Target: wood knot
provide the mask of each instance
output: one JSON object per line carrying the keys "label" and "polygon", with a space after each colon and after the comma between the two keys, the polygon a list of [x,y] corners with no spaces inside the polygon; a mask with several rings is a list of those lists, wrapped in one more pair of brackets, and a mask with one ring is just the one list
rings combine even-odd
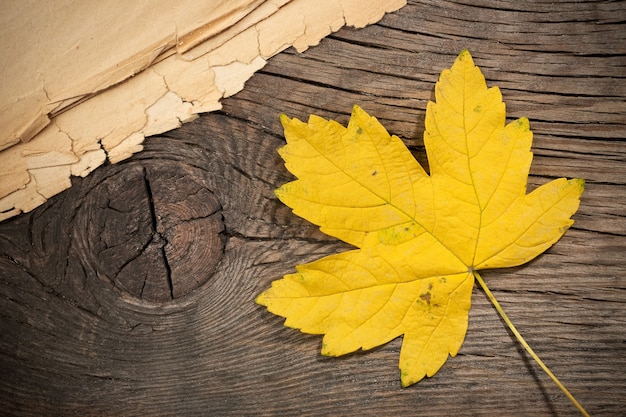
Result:
{"label": "wood knot", "polygon": [[224,252],[225,239],[221,204],[204,180],[205,172],[180,162],[155,160],[151,161],[130,161],[111,175],[106,176],[85,195],[85,200],[77,214],[77,225],[81,238],[75,240],[79,246],[79,253],[90,269],[127,295],[153,303],[164,303],[186,295],[206,282],[213,274]]}

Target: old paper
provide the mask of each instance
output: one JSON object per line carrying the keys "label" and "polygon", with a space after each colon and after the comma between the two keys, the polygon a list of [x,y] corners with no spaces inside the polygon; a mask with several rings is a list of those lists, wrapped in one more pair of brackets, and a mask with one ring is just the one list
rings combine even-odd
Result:
{"label": "old paper", "polygon": [[144,137],[172,129],[202,113],[220,109],[220,99],[241,91],[246,80],[272,56],[291,46],[302,52],[345,24],[362,27],[403,6],[404,0],[388,1],[325,0],[313,2],[304,0],[233,0],[226,2],[216,0],[168,2],[161,0],[79,2],[68,0],[39,1],[25,0],[4,2],[0,16],[0,31],[5,40],[0,46],[2,59],[0,83],[0,220],[31,210],[70,185],[70,176],[85,176],[108,159],[113,164],[141,150]]}

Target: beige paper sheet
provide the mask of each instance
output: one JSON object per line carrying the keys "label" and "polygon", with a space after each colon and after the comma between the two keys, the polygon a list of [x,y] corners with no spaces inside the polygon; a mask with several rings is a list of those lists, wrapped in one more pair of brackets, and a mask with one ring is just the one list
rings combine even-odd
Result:
{"label": "beige paper sheet", "polygon": [[362,27],[403,6],[406,1],[308,0],[205,0],[169,2],[162,0],[123,2],[108,0],[93,2],[58,0],[43,2],[37,0],[1,1],[0,30],[3,39],[0,51],[0,220],[31,210],[70,185],[70,176],[86,176],[108,159],[113,164],[141,150],[143,138],[172,129],[204,112],[220,109],[220,100],[241,90],[246,80],[272,56],[291,46],[301,52],[344,25]]}

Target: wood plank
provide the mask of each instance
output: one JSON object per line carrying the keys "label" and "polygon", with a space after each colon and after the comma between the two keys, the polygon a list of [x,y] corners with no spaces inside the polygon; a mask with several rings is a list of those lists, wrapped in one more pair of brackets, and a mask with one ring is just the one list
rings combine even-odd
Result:
{"label": "wood plank", "polygon": [[391,132],[403,138],[420,163],[426,163],[422,139],[425,109],[440,71],[450,66],[459,51],[468,47],[490,84],[500,86],[510,119],[527,116],[534,132],[534,159],[529,183],[531,188],[560,176],[580,176],[588,181],[574,225],[558,243],[530,264],[505,270],[484,271],[483,276],[529,343],[592,415],[617,416],[626,411],[626,262],[626,69],[626,9],[623,2],[476,1],[415,1],[364,30],[343,29],[301,55],[289,50],[277,56],[249,80],[243,91],[223,101],[223,111],[209,114],[164,135],[146,140],[144,151],[119,164],[104,166],[31,212],[0,224],[0,407],[6,415],[112,415],[319,416],[323,415],[536,416],[576,416],[576,410],[515,342],[480,289],[474,289],[468,334],[459,355],[449,360],[437,375],[406,389],[400,387],[397,365],[401,338],[373,350],[330,359],[319,355],[321,338],[289,329],[252,300],[273,281],[294,270],[294,265],[348,248],[293,214],[273,196],[273,189],[291,179],[276,151],[284,142],[278,116],[281,111],[304,120],[312,113],[346,122],[354,102],[378,118]]}

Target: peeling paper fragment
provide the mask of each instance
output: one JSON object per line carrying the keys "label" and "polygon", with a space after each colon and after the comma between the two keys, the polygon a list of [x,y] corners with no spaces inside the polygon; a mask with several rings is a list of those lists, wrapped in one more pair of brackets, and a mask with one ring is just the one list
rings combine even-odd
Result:
{"label": "peeling paper fragment", "polygon": [[228,97],[242,90],[244,86],[245,81],[251,77],[254,73],[265,65],[266,61],[262,57],[257,57],[249,64],[238,62],[234,62],[225,66],[217,67],[214,68],[215,76],[215,85],[222,93],[223,97]]}
{"label": "peeling paper fragment", "polygon": [[192,113],[192,104],[188,102],[184,102],[176,93],[169,91],[145,111],[148,118],[147,123],[144,128],[144,135],[148,136],[180,127],[183,123],[197,118],[197,115]]}
{"label": "peeling paper fragment", "polygon": [[106,160],[106,153],[101,149],[89,151],[83,153],[81,159],[77,162],[70,166],[72,176],[81,177],[85,177],[89,174],[96,168],[102,165]]}
{"label": "peeling paper fragment", "polygon": [[108,157],[109,161],[113,164],[117,163],[132,156],[135,153],[139,152],[144,149],[142,144],[145,138],[143,134],[138,132],[133,134],[128,137],[123,141],[116,146],[108,150]]}
{"label": "peeling paper fragment", "polygon": [[22,0],[5,7],[0,15],[0,34],[5,39],[23,38],[23,43],[6,42],[1,45],[0,92],[0,221],[35,208],[51,196],[70,186],[70,175],[85,176],[107,160],[116,163],[140,151],[145,137],[173,129],[205,112],[221,109],[220,100],[241,90],[246,80],[272,56],[291,46],[302,52],[345,24],[362,27],[405,5],[405,0],[388,1],[324,0],[320,3],[303,0],[202,0],[198,1],[180,0],[174,8],[163,0],[141,0],[123,3],[113,0],[90,2]]}

